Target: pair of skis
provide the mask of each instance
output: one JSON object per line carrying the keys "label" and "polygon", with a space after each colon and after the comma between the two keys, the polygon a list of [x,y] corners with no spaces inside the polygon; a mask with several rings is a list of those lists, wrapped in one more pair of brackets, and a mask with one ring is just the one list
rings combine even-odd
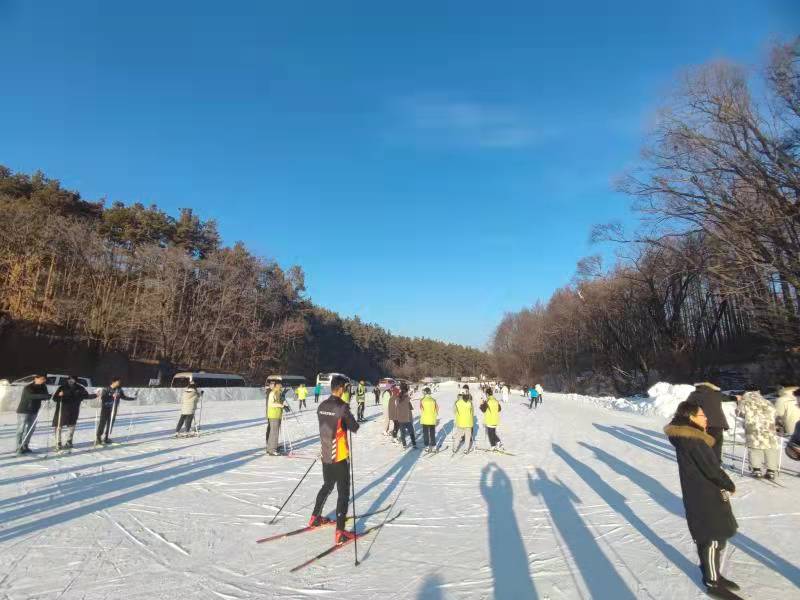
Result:
{"label": "pair of skis", "polygon": [[[355,537],[339,544],[335,544],[304,562],[292,568],[290,572],[296,572],[333,553],[347,546],[354,541],[363,537],[377,530],[398,518],[402,514],[402,510],[399,513],[390,519],[379,524],[368,528],[362,532],[358,533]],[[315,530],[326,528],[330,525],[334,525],[335,521],[314,527],[308,526],[257,540],[256,543],[263,543],[279,540]],[[390,511],[391,505],[371,512],[360,515],[356,518],[365,518]],[[353,522],[353,516],[347,516],[347,522]]]}

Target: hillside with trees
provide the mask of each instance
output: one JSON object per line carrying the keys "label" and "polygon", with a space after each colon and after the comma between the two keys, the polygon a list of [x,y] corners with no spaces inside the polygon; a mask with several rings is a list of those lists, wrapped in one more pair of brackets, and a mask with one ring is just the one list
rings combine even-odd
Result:
{"label": "hillside with trees", "polygon": [[[415,378],[431,375],[470,375],[488,370],[490,361],[484,352],[458,345],[394,335],[378,326],[343,317],[313,304],[305,295],[305,274],[299,265],[285,268],[272,261],[254,255],[241,243],[222,245],[215,221],[204,221],[189,207],[173,217],[154,205],[90,202],[39,172],[29,176],[0,166],[0,338],[14,340],[0,365],[17,365],[18,370],[72,368],[71,352],[87,354],[98,359],[111,354],[157,366],[162,375],[178,369],[236,372],[260,382],[267,373],[291,372],[313,377],[318,371],[337,371],[372,380],[387,374]],[[58,365],[36,364],[36,356],[20,358],[16,349],[29,346],[41,349],[43,343],[64,348]],[[16,376],[21,372],[2,372],[1,376]]]}
{"label": "hillside with trees", "polygon": [[758,82],[751,81],[745,68],[727,63],[708,64],[688,73],[659,114],[658,123],[644,149],[642,167],[621,180],[620,190],[630,195],[642,221],[639,230],[629,235],[616,225],[597,226],[593,234],[595,241],[617,243],[619,260],[607,269],[597,255],[580,261],[573,283],[555,292],[550,301],[506,316],[495,331],[492,348],[499,376],[518,381],[544,380],[562,389],[592,388],[615,393],[636,393],[658,378],[687,381],[707,376],[725,378],[720,369],[727,364],[751,364],[744,375],[768,386],[800,377],[800,129],[800,39],[774,47]]}

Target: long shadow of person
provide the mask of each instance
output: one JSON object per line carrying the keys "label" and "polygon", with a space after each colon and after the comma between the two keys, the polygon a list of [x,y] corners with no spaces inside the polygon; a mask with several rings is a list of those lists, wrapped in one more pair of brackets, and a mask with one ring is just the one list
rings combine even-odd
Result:
{"label": "long shadow of person", "polygon": [[633,432],[629,431],[617,426],[607,426],[595,423],[594,427],[599,430],[627,443],[631,444],[672,462],[675,462],[674,452],[663,447],[648,439]]}
{"label": "long shadow of person", "polygon": [[[682,499],[664,486],[661,482],[599,448],[592,445],[580,442],[582,446],[592,451],[598,459],[606,464],[617,473],[627,478],[645,491],[649,496],[663,508],[675,515],[685,519],[685,514]],[[779,573],[796,586],[800,586],[800,568],[770,550],[743,533],[739,532],[728,542],[767,567]]]}
{"label": "long shadow of person", "polygon": [[482,468],[480,483],[481,494],[487,505],[488,516],[487,523],[490,551],[490,561],[493,575],[494,597],[500,599],[522,598],[531,599],[538,598],[530,573],[527,551],[524,546],[513,508],[513,493],[511,481],[504,471],[493,462]]}
{"label": "long shadow of person", "polygon": [[612,509],[625,519],[669,560],[684,572],[690,579],[694,579],[698,572],[697,567],[675,548],[666,542],[647,525],[629,506],[624,495],[605,482],[599,474],[564,450],[560,445],[553,444],[553,452],[564,460]]}
{"label": "long shadow of person", "polygon": [[582,502],[562,481],[551,481],[542,469],[536,469],[537,478],[535,481],[528,472],[528,483],[531,494],[542,497],[549,510],[554,525],[565,542],[579,570],[592,598],[613,598],[617,600],[635,600],[634,595],[603,552],[576,509],[576,505]]}
{"label": "long shadow of person", "polygon": [[441,588],[444,582],[440,576],[432,574],[426,577],[421,588],[416,596],[416,600],[444,600],[444,597],[442,593]]}

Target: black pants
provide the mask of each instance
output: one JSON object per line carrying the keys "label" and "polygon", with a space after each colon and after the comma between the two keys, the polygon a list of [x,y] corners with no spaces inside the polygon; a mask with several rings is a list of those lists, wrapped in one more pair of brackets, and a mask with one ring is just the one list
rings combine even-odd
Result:
{"label": "black pants", "polygon": [[487,427],[486,428],[489,441],[491,447],[495,447],[500,441],[499,437],[497,435],[495,427]]}
{"label": "black pants", "polygon": [[723,429],[719,427],[707,427],[707,433],[713,437],[716,442],[712,448],[721,464],[722,460],[723,440]]}
{"label": "black pants", "polygon": [[299,399],[299,408],[305,408],[306,406],[306,401],[305,399],[301,399],[300,401]]}
{"label": "black pants", "polygon": [[364,418],[365,402],[361,401],[357,403],[358,408],[357,409],[357,418],[358,420],[362,420]]}
{"label": "black pants", "polygon": [[392,429],[391,436],[395,439],[400,428],[400,423],[396,420],[392,420]]}
{"label": "black pants", "polygon": [[176,433],[180,431],[181,427],[185,424],[185,432],[189,433],[194,416],[193,414],[187,415],[182,414],[179,419],[176,429]]}
{"label": "black pants", "polygon": [[337,489],[336,520],[336,526],[337,530],[344,530],[349,502],[349,493],[350,481],[349,460],[344,460],[336,463],[323,463],[323,484],[318,493],[315,505],[313,512],[313,516],[321,516],[324,505],[335,485]]}
{"label": "black pants", "polygon": [[96,435],[96,440],[100,442],[103,432],[105,439],[108,439],[113,425],[112,420],[113,406],[104,407],[101,407]]}
{"label": "black pants", "polygon": [[412,445],[416,446],[416,441],[414,428],[413,423],[410,422],[406,423],[399,423],[399,429],[402,443],[405,448],[406,444],[406,434],[410,435],[410,440]]}
{"label": "black pants", "polygon": [[319,398],[319,394],[315,394],[315,403],[318,403]]}
{"label": "black pants", "polygon": [[375,395],[375,405],[378,405],[379,403],[379,395]]}
{"label": "black pants", "polygon": [[436,447],[436,425],[422,425],[423,439],[425,447]]}
{"label": "black pants", "polygon": [[697,547],[700,560],[700,566],[704,584],[717,582],[720,573],[720,569],[721,555],[726,546],[726,540],[716,541],[698,542]]}

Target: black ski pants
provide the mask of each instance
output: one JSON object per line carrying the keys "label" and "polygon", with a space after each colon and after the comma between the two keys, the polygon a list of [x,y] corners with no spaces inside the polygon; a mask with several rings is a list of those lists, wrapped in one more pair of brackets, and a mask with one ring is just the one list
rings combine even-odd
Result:
{"label": "black ski pants", "polygon": [[315,398],[314,402],[317,403],[318,403],[319,398],[319,394],[316,394],[315,392]]}
{"label": "black ski pants", "polygon": [[112,415],[114,411],[114,406],[103,406],[100,410],[99,420],[96,433],[96,440],[100,442],[104,434],[105,439],[109,439],[110,432],[113,425],[112,420]]}
{"label": "black ski pants", "polygon": [[361,421],[364,417],[365,406],[365,402],[360,400],[357,404],[357,419]]}
{"label": "black ski pants", "polygon": [[422,425],[423,439],[425,447],[436,447],[436,425]]}
{"label": "black ski pants", "polygon": [[318,493],[312,516],[321,516],[326,501],[335,486],[337,490],[336,519],[336,526],[337,530],[344,530],[349,502],[350,474],[349,467],[350,463],[348,459],[334,463],[322,463],[323,477],[323,484]]}
{"label": "black ski pants", "polygon": [[186,415],[181,414],[176,429],[176,433],[180,431],[181,427],[185,424],[185,432],[189,433],[194,417],[194,414]]}
{"label": "black ski pants", "polygon": [[490,446],[494,448],[500,441],[496,431],[496,428],[487,426],[486,428]]}
{"label": "black ski pants", "polygon": [[700,566],[704,584],[713,583],[717,582],[720,572],[721,555],[726,546],[726,540],[718,541],[697,542],[698,553],[700,560]]}
{"label": "black ski pants", "polygon": [[412,445],[416,446],[416,440],[414,428],[411,422],[405,423],[399,423],[399,429],[402,443],[405,448],[406,444],[406,434],[408,434],[410,438]]}

